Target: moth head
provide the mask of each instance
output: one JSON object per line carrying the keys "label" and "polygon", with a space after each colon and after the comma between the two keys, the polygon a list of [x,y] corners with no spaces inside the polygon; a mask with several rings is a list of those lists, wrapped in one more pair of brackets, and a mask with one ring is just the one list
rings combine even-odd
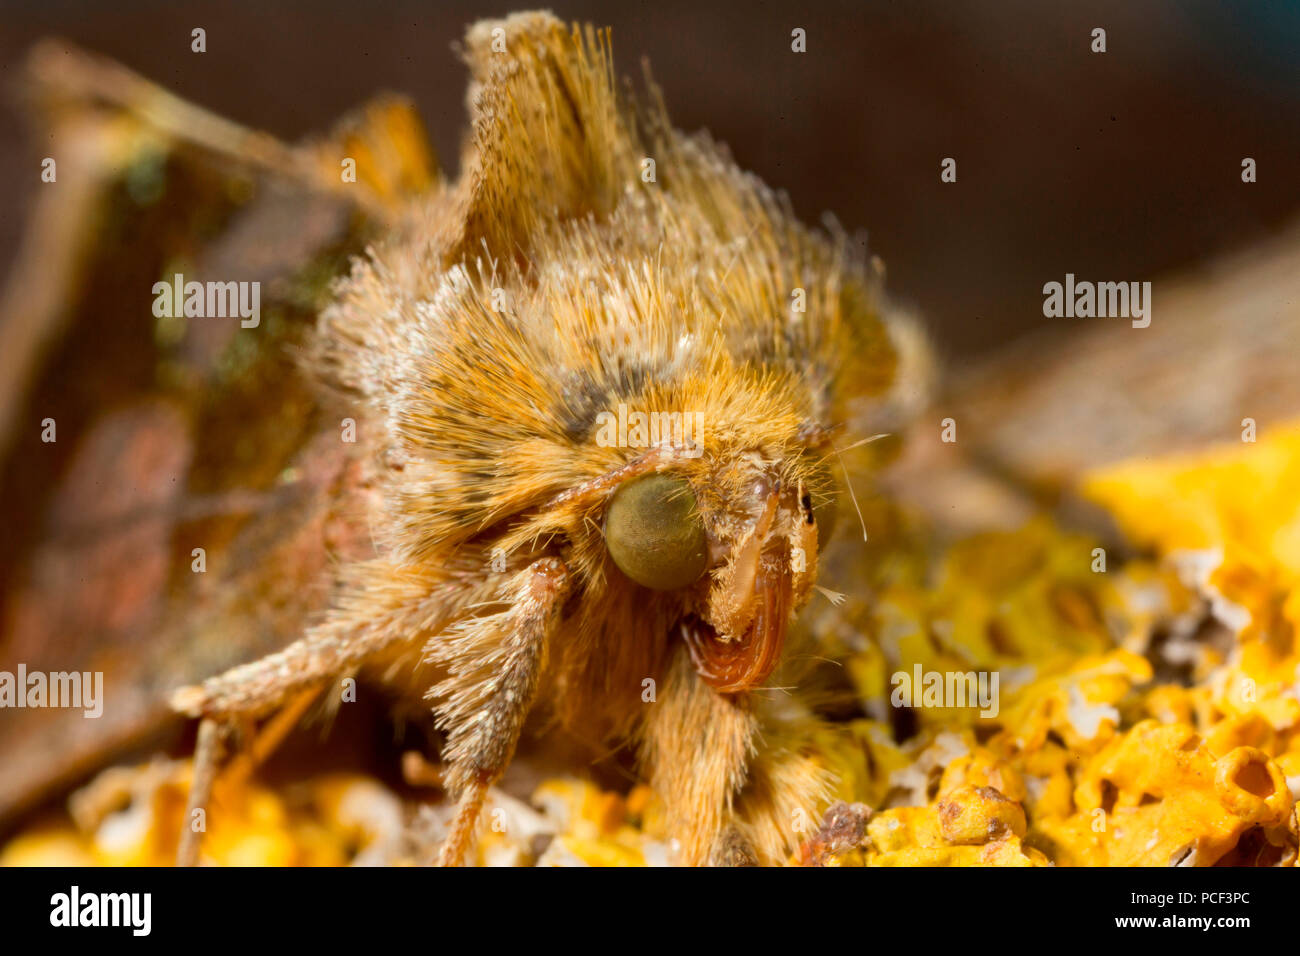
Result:
{"label": "moth head", "polygon": [[627,579],[653,591],[678,596],[683,611],[673,627],[685,643],[700,676],[721,693],[738,693],[761,685],[779,662],[788,626],[795,611],[805,603],[816,580],[818,554],[834,523],[836,491],[825,462],[805,454],[790,460],[751,450],[722,459],[706,460],[689,467],[669,467],[628,478],[615,488],[605,508],[603,534],[609,557]]}

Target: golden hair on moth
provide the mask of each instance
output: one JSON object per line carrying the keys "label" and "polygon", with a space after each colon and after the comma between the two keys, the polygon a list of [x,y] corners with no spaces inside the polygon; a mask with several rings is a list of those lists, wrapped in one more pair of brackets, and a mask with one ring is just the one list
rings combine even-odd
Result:
{"label": "golden hair on moth", "polygon": [[[471,27],[466,42],[473,126],[458,183],[440,187],[339,283],[335,303],[320,316],[313,368],[355,403],[361,446],[377,472],[372,515],[377,556],[343,570],[339,596],[325,619],[285,650],[177,692],[177,709],[206,719],[201,751],[220,722],[266,715],[305,693],[366,666],[426,694],[447,740],[441,758],[459,807],[439,861],[462,863],[487,790],[507,767],[529,714],[615,746],[633,746],[642,774],[664,800],[680,863],[775,863],[800,846],[794,819],[824,812],[832,782],[822,764],[796,745],[816,720],[798,692],[801,632],[789,626],[816,584],[820,525],[835,494],[834,454],[894,379],[897,359],[874,279],[852,244],[799,225],[785,202],[705,137],[673,131],[659,103],[632,103],[615,84],[606,33],[563,26],[548,14],[527,13]],[[600,417],[623,406],[649,414],[690,413],[702,424],[699,445],[600,442]],[[653,702],[642,699],[647,679],[657,687]]]}

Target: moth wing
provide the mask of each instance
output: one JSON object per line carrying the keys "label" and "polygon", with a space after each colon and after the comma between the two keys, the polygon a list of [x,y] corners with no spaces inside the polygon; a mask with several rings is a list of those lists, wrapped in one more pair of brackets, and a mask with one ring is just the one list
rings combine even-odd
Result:
{"label": "moth wing", "polygon": [[[328,603],[333,567],[370,551],[356,465],[340,435],[340,415],[329,410],[294,356],[335,276],[377,218],[438,182],[435,163],[409,105],[385,96],[344,121],[333,134],[296,148],[239,137],[215,140],[190,121],[202,113],[119,66],[58,44],[38,45],[28,65],[41,139],[59,159],[58,182],[42,184],[0,311],[0,354],[5,362],[0,490],[10,505],[0,549],[0,671],[103,673],[102,716],[89,720],[80,708],[6,708],[0,715],[0,828],[44,796],[137,746],[164,744],[182,730],[166,703],[171,690],[286,646]],[[154,283],[182,271],[194,277],[257,281],[262,291],[258,326],[245,328],[238,317],[176,319],[154,315]],[[338,187],[341,155],[361,158],[356,193]],[[291,157],[284,169],[261,162],[272,154]],[[54,421],[54,442],[42,441],[46,419]]]}

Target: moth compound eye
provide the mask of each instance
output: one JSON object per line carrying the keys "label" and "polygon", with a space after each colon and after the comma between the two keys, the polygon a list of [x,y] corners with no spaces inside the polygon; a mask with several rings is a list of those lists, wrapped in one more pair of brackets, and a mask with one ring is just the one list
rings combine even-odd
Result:
{"label": "moth compound eye", "polygon": [[658,590],[672,590],[687,586],[697,580],[705,570],[707,557],[706,537],[694,494],[686,480],[676,476],[656,474],[628,481],[616,490],[606,511],[605,534],[607,548],[614,562],[627,577],[646,587]]}

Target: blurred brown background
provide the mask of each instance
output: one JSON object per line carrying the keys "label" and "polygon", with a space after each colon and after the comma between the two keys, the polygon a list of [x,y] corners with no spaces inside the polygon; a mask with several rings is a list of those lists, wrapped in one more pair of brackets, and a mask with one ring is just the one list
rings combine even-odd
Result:
{"label": "blurred brown background", "polygon": [[[1007,0],[994,3],[912,2],[710,3],[661,1],[634,3],[558,2],[550,6],[560,17],[612,24],[619,72],[639,76],[639,57],[648,56],[679,127],[708,129],[731,146],[739,162],[790,193],[797,210],[809,220],[830,209],[849,230],[869,229],[870,245],[887,262],[892,290],[922,311],[948,360],[955,362],[1050,322],[1042,317],[1042,284],[1072,271],[1082,278],[1141,281],[1265,238],[1295,217],[1300,199],[1300,4],[1283,2],[1053,3]],[[408,93],[418,102],[444,163],[454,163],[464,122],[464,69],[449,49],[470,21],[507,12],[508,5],[470,2],[118,2],[95,5],[53,1],[1,5],[0,68],[12,83],[24,52],[36,38],[56,34],[114,57],[208,108],[290,139],[319,129],[381,88]],[[0,110],[0,268],[11,262],[32,192],[39,187],[39,153],[10,99]],[[1258,160],[1258,183],[1242,184],[1239,163],[1247,155]],[[940,183],[940,159],[957,158],[958,183]],[[208,53],[190,53],[190,29],[207,29]],[[1108,53],[1090,53],[1091,29],[1106,28]],[[806,29],[808,53],[790,52],[792,28]]]}

